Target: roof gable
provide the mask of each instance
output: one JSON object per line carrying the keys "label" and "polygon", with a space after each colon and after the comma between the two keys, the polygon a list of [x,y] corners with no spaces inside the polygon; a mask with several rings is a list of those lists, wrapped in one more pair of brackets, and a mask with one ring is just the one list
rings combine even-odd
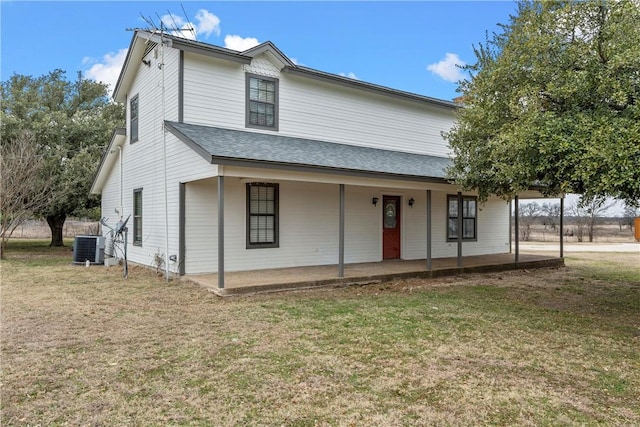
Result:
{"label": "roof gable", "polygon": [[168,47],[216,58],[223,59],[242,64],[251,64],[252,57],[243,54],[233,50],[224,48],[201,42],[186,39],[158,32],[151,32],[144,30],[136,30],[133,36],[120,74],[113,93],[113,99],[117,102],[126,103],[126,97],[132,85],[143,58],[149,51],[149,45],[152,44],[158,45],[163,44]]}
{"label": "roof gable", "polygon": [[91,194],[101,194],[107,179],[117,159],[121,155],[120,151],[126,139],[126,129],[122,128],[116,128],[108,145],[104,153],[92,184],[90,191]]}
{"label": "roof gable", "polygon": [[186,39],[180,37],[143,30],[135,30],[124,64],[114,91],[113,97],[115,101],[124,103],[128,92],[134,80],[142,60],[148,51],[149,43],[161,44],[181,50],[186,51],[248,65],[263,56],[268,59],[271,64],[283,72],[302,77],[320,80],[331,83],[374,92],[402,99],[423,102],[451,109],[457,109],[460,105],[453,101],[443,100],[398,90],[375,84],[349,78],[297,65],[279,50],[272,42],[268,41],[241,52],[236,51],[202,42]]}
{"label": "roof gable", "polygon": [[241,54],[255,58],[261,55],[267,55],[270,61],[276,65],[280,64],[278,68],[282,68],[286,66],[296,66],[286,55],[284,55],[272,42],[268,41],[246,50]]}

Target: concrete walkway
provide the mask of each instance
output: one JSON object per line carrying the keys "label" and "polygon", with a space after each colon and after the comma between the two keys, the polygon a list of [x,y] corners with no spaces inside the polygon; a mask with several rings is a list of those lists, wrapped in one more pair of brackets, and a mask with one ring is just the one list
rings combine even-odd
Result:
{"label": "concrete walkway", "polygon": [[463,257],[463,267],[457,267],[457,258],[441,258],[432,260],[432,270],[426,270],[426,260],[388,260],[380,262],[370,263],[346,264],[344,270],[344,278],[337,277],[338,266],[332,265],[232,272],[225,272],[225,289],[218,289],[217,274],[187,275],[184,279],[194,282],[221,296],[303,289],[325,286],[342,286],[372,284],[387,281],[410,278],[432,278],[452,275],[559,266],[564,264],[564,260],[553,256],[538,254],[521,254],[519,263],[515,263],[514,254],[499,254],[494,255]]}

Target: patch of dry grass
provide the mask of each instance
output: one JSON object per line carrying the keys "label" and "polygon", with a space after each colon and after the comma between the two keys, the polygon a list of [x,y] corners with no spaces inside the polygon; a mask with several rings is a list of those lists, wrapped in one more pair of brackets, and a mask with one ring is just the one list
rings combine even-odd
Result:
{"label": "patch of dry grass", "polygon": [[2,425],[338,425],[636,425],[640,424],[640,274],[636,254],[583,254],[567,260],[567,268],[450,278],[432,281],[410,280],[361,287],[222,299],[186,282],[165,282],[149,270],[132,267],[129,280],[124,281],[118,268],[70,266],[71,252],[31,249],[9,251],[10,259],[2,263],[1,313],[2,327]]}

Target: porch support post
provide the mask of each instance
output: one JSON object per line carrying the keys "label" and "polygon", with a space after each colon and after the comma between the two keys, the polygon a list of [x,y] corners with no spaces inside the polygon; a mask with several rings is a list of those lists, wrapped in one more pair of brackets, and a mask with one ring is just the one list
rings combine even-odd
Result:
{"label": "porch support post", "polygon": [[340,183],[339,190],[340,188],[339,195],[339,254],[338,277],[344,277],[344,251],[345,241],[344,237],[345,227],[345,185]]}
{"label": "porch support post", "polygon": [[513,253],[512,242],[512,228],[513,224],[512,222],[513,204],[513,200],[509,200],[508,204],[509,206],[509,253]]}
{"label": "porch support post", "polygon": [[560,229],[559,233],[560,241],[559,248],[560,254],[560,258],[564,258],[564,244],[563,237],[564,231],[563,233],[564,219],[564,193],[560,199],[560,216],[559,223]]}
{"label": "porch support post", "polygon": [[514,201],[515,205],[514,217],[515,225],[515,237],[514,235],[515,243],[515,262],[518,263],[519,261],[519,198],[516,194]]}
{"label": "porch support post", "polygon": [[426,217],[427,237],[427,245],[426,249],[427,263],[427,270],[432,270],[432,232],[431,215],[432,207],[431,190],[426,190],[426,211],[427,219]]}
{"label": "porch support post", "polygon": [[224,176],[218,176],[218,269],[217,273],[218,281],[218,288],[223,290],[224,286]]}
{"label": "porch support post", "polygon": [[463,227],[463,199],[462,192],[459,191],[457,194],[457,206],[458,204],[457,213],[457,266],[462,268],[462,249]]}

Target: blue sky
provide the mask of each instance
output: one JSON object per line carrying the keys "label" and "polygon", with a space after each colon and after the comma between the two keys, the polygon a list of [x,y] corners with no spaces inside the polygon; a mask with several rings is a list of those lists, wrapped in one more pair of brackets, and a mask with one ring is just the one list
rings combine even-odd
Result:
{"label": "blue sky", "polygon": [[[163,17],[173,26],[182,26],[189,22],[197,29],[197,40],[238,50],[243,50],[270,39],[286,55],[297,63],[312,68],[431,97],[450,100],[456,97],[457,80],[463,77],[455,64],[474,63],[473,45],[484,41],[487,32],[499,31],[498,23],[507,23],[511,14],[515,14],[518,5],[513,1],[411,1],[407,2],[283,1],[279,2],[261,1],[181,1],[15,1],[0,0],[1,25],[0,66],[1,81],[7,80],[13,73],[38,76],[58,68],[65,70],[71,80],[79,70],[87,77],[115,85],[133,33],[127,29],[147,26],[141,15],[152,19],[157,25]],[[568,203],[575,203],[575,196],[571,196]],[[171,12],[173,19],[166,19]]]}
{"label": "blue sky", "polygon": [[184,7],[188,19],[198,31],[197,40],[242,51],[257,42],[272,41],[288,56],[301,65],[398,89],[443,99],[452,99],[457,96],[455,81],[461,77],[455,64],[474,62],[473,45],[485,40],[485,32],[498,31],[497,23],[508,23],[509,15],[515,13],[516,3],[509,1],[338,2],[290,2],[201,1],[165,2],[152,1],[134,2],[53,1],[43,2],[1,0],[1,77],[4,82],[14,73],[38,76],[58,68],[65,70],[71,80],[79,70],[87,77],[113,84],[117,77],[132,35],[127,29],[147,26],[141,16],[150,17],[157,23],[169,13],[175,14],[173,23],[185,25]]}

